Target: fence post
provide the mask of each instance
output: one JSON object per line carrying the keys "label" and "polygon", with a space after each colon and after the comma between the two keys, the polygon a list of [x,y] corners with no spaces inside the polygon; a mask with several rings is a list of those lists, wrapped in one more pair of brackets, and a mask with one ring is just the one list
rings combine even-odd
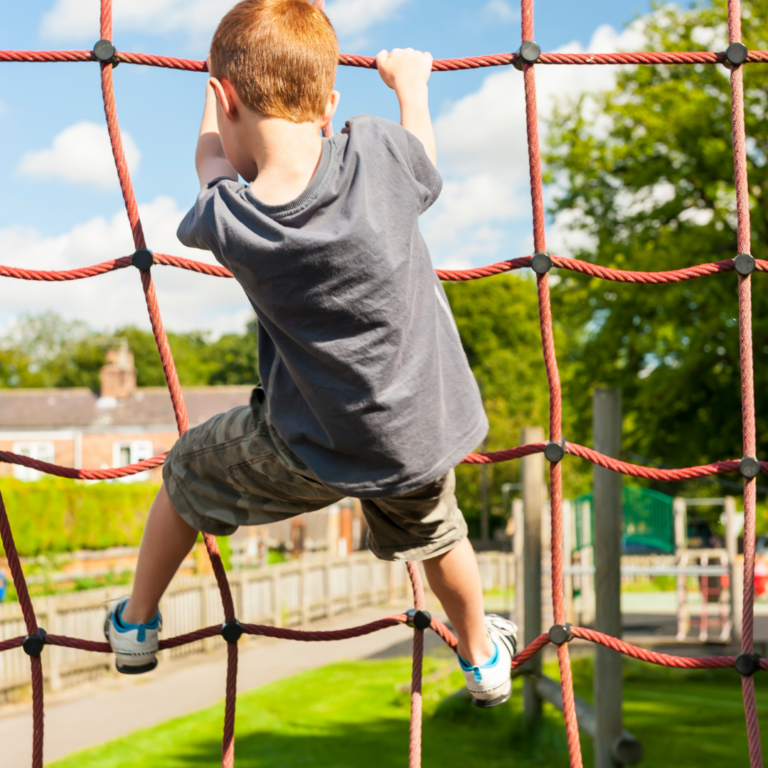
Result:
{"label": "fence post", "polygon": [[[574,545],[573,526],[574,522],[572,505],[570,501],[562,501],[562,508],[563,532],[563,568],[570,568],[573,564],[573,556],[572,556]],[[564,596],[565,618],[566,622],[576,623],[574,612],[573,587],[573,574],[564,574]]]}
{"label": "fence post", "polygon": [[[542,516],[544,481],[544,457],[542,453],[523,457],[521,470],[523,489],[524,524],[523,529],[523,636],[524,646],[528,646],[542,633],[542,607],[541,602],[542,580]],[[523,691],[524,718],[531,724],[539,722],[542,715],[542,701],[536,690],[536,680],[526,675]],[[540,427],[525,427],[522,431],[522,445],[544,441],[544,430]],[[541,655],[537,654],[526,666],[528,671],[537,678],[541,675]]]}
{"label": "fence post", "polygon": [[[593,495],[595,536],[594,540],[596,601],[596,627],[598,631],[620,638],[622,633],[620,592],[621,538],[623,517],[622,510],[622,475],[595,465]],[[598,645],[596,649],[594,680],[594,697],[597,722],[594,746],[596,768],[617,768],[619,764],[611,754],[611,745],[622,734],[622,671],[621,656],[616,652]],[[596,388],[593,397],[593,441],[595,450],[609,457],[619,458],[621,447],[622,409],[621,390]]]}
{"label": "fence post", "polygon": [[674,542],[676,555],[681,550],[687,548],[687,507],[684,498],[674,498],[673,503],[674,527]]}
{"label": "fence post", "polygon": [[324,572],[325,576],[326,592],[326,618],[331,618],[333,614],[333,600],[332,589],[333,585],[332,580],[332,559],[329,557],[325,564]]}
{"label": "fence post", "polygon": [[301,623],[306,625],[310,620],[310,591],[309,570],[306,557],[302,556],[301,560],[300,583],[301,607]]}
{"label": "fence post", "polygon": [[[61,690],[62,686],[61,671],[61,657],[63,648],[55,646],[49,646],[47,653],[48,674],[50,690],[54,692]],[[62,634],[62,628],[60,625],[60,615],[55,597],[48,597],[45,602],[46,604],[46,626],[49,633],[56,635]]]}
{"label": "fence post", "polygon": [[730,573],[730,587],[733,641],[740,642],[742,630],[743,571],[738,561],[738,534],[735,517],[736,513],[736,503],[734,497],[729,496],[724,498],[725,520],[725,541]]}
{"label": "fence post", "polygon": [[280,591],[280,570],[278,567],[274,567],[271,576],[272,605],[273,609],[273,627],[282,627],[282,615]]}
{"label": "fence post", "polygon": [[[201,623],[202,627],[207,627],[211,624],[211,619],[208,608],[208,576],[202,578],[198,592],[200,601],[200,609]],[[208,652],[215,650],[215,638],[210,637],[203,639],[203,651]]]}
{"label": "fence post", "polygon": [[[581,574],[580,580],[581,590],[581,615],[579,621],[582,626],[593,624],[595,617],[595,602],[594,575],[591,573]],[[592,508],[585,504],[583,508],[585,512],[581,515],[581,537],[585,545],[580,551],[580,565],[586,568],[594,567],[594,540],[592,526]]]}

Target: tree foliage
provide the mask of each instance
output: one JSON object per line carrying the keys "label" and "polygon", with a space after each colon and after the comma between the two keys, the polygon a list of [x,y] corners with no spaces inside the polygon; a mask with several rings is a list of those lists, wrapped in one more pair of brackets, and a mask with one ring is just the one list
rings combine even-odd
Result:
{"label": "tree foliage", "polygon": [[[650,66],[622,69],[615,90],[560,104],[551,124],[548,164],[551,178],[562,191],[554,207],[555,215],[566,213],[575,228],[589,235],[594,245],[575,254],[582,259],[614,268],[657,271],[732,258],[737,255],[729,81],[729,71],[722,65],[694,66]],[[601,281],[562,270],[553,297],[555,316],[568,340],[564,360],[567,400],[575,405],[571,439],[589,442],[591,409],[589,399],[595,385],[619,386],[624,390],[625,448],[652,460],[678,467],[742,456],[737,275],[732,273],[662,286],[645,286]],[[753,64],[744,70],[753,255],[767,258],[768,211],[764,203],[768,188],[768,68]],[[650,50],[724,50],[727,44],[727,0],[713,0],[686,11],[669,5],[640,20]],[[754,340],[759,449],[763,456],[768,448],[768,400],[760,395],[768,383],[765,363],[768,358],[768,297],[759,274],[753,277]],[[744,42],[751,50],[768,47],[768,0],[743,0]]]}
{"label": "tree foliage", "polygon": [[[106,350],[125,339],[134,355],[139,386],[165,386],[165,379],[153,333],[130,326],[122,328],[111,334],[96,333],[82,322],[67,322],[53,312],[40,315],[22,317],[0,341],[0,388],[17,387],[87,387],[95,391],[99,390],[99,370],[105,363]],[[230,384],[254,384],[258,382],[256,324],[254,319],[243,334],[226,334],[214,340],[203,332],[167,333],[182,386],[196,386]]]}

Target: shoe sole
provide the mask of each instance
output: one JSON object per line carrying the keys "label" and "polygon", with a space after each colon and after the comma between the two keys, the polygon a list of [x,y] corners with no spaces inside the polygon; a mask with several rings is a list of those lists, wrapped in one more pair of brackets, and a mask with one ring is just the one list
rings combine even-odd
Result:
{"label": "shoe sole", "polygon": [[142,665],[124,665],[122,666],[116,662],[116,668],[119,673],[127,675],[137,675],[149,672],[153,670],[157,667],[158,661],[156,658],[152,661]]}
{"label": "shoe sole", "polygon": [[478,699],[472,698],[472,703],[479,708],[492,708],[505,703],[511,698],[512,692],[511,690],[507,693],[494,699]]}

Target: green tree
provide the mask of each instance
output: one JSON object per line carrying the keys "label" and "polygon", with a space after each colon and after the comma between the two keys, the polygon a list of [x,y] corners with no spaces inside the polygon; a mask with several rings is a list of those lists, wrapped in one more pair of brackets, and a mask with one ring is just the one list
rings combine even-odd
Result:
{"label": "green tree", "polygon": [[[476,281],[446,284],[446,290],[472,371],[481,385],[490,428],[485,450],[496,451],[519,445],[522,427],[530,425],[548,426],[548,389],[541,348],[536,285],[532,280],[515,274],[505,274]],[[460,505],[470,525],[470,536],[479,536],[480,496],[480,469],[476,466],[460,466],[457,470],[457,494]],[[488,466],[489,506],[491,513],[503,514],[501,485],[506,482],[519,483],[519,461],[512,461]],[[503,518],[493,516],[491,528],[501,526]]]}
{"label": "green tree", "polygon": [[[731,258],[737,254],[730,109],[729,72],[721,65],[693,66],[645,66],[619,71],[615,90],[560,104],[552,121],[547,159],[550,175],[563,189],[553,213],[568,212],[574,228],[590,234],[594,245],[576,254],[579,258],[610,267],[648,271],[665,270]],[[659,286],[623,284],[596,280],[563,270],[553,298],[555,316],[568,340],[564,361],[567,400],[575,407],[569,438],[587,444],[591,436],[591,391],[597,385],[621,386],[624,394],[626,450],[677,467],[742,456],[737,287],[736,273]],[[753,255],[766,259],[768,168],[766,161],[768,129],[768,68],[752,64],[744,70]],[[660,7],[640,21],[650,51],[724,50],[727,44],[726,0],[714,0],[685,11],[675,6]],[[760,395],[768,383],[768,297],[759,274],[753,278],[755,362],[760,454],[768,450],[768,401]],[[744,42],[752,50],[768,46],[768,0],[743,0]]]}
{"label": "green tree", "polygon": [[[99,390],[99,370],[105,364],[105,352],[119,340],[125,340],[134,355],[139,386],[165,386],[165,379],[154,336],[151,332],[128,326],[109,334],[96,332],[79,322],[66,322],[53,312],[40,315],[21,317],[6,336],[0,340],[0,387],[87,387],[95,391]],[[222,384],[258,384],[256,324],[255,318],[243,334],[227,334],[213,341],[205,332],[167,333],[181,383],[185,386],[200,386]]]}

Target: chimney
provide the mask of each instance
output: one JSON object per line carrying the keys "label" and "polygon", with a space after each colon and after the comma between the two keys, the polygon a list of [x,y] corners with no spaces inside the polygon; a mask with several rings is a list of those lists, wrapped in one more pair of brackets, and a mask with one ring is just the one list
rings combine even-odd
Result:
{"label": "chimney", "polygon": [[123,399],[130,397],[136,392],[137,384],[137,373],[134,363],[134,356],[124,341],[121,346],[108,350],[106,354],[107,364],[100,369],[100,397],[107,398]]}

